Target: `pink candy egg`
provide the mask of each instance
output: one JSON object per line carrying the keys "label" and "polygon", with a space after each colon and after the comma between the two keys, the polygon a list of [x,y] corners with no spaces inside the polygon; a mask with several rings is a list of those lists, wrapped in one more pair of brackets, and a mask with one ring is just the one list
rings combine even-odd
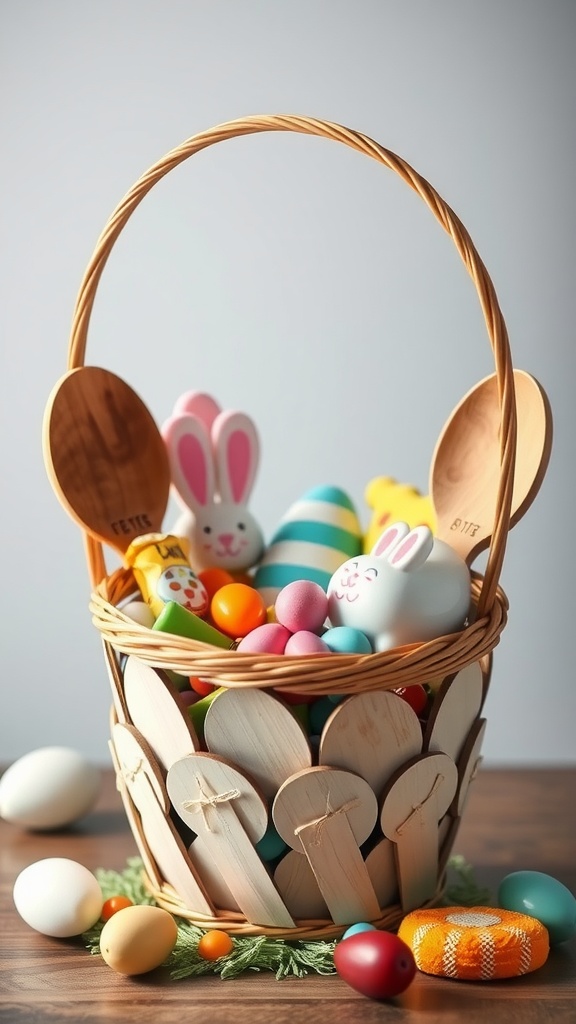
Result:
{"label": "pink candy egg", "polygon": [[300,631],[309,631],[313,633],[318,633],[326,620],[328,613],[328,602],[326,593],[320,585],[308,580],[295,580],[283,588],[277,596],[275,604],[275,613],[277,621],[293,633]]}
{"label": "pink candy egg", "polygon": [[332,653],[327,645],[317,634],[307,630],[299,630],[291,635],[286,644],[284,652],[287,655],[297,656],[319,654],[328,654]]}
{"label": "pink candy egg", "polygon": [[249,632],[238,644],[237,651],[247,653],[260,653],[283,654],[287,643],[291,635],[287,628],[279,623],[264,623]]}

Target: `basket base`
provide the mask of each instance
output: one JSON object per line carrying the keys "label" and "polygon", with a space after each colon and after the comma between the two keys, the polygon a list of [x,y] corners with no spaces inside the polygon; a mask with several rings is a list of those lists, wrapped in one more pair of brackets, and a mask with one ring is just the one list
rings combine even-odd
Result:
{"label": "basket base", "polygon": [[[216,929],[240,936],[263,936],[274,939],[301,940],[305,941],[339,939],[350,925],[338,925],[327,919],[300,919],[296,921],[296,927],[291,929],[275,928],[253,924],[247,921],[242,914],[232,911],[222,910],[218,916],[211,917],[200,914],[186,907],[171,886],[165,883],[158,889],[143,870],[142,879],[145,889],[158,905],[175,916],[179,917],[204,930]],[[406,914],[398,903],[382,909],[380,917],[369,922],[379,930],[396,931]],[[440,905],[444,894],[445,878],[435,893],[433,898],[425,903],[421,909],[426,909]]]}

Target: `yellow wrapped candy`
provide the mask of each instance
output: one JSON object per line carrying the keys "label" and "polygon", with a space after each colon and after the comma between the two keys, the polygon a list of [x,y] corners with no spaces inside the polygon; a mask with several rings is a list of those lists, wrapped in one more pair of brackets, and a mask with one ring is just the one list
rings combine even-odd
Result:
{"label": "yellow wrapped candy", "polygon": [[150,533],[138,537],[130,545],[125,553],[125,564],[131,568],[144,600],[150,608],[156,619],[168,601],[176,602],[197,615],[201,615],[207,610],[209,601],[207,590],[192,569],[189,559],[189,543],[186,538],[160,533]]}

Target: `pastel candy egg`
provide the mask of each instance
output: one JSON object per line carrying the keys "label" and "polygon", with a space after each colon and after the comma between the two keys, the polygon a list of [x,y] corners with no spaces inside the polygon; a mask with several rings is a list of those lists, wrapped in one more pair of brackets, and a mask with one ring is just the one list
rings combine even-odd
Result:
{"label": "pastel candy egg", "polygon": [[310,730],[313,735],[320,735],[328,719],[335,709],[335,705],[329,696],[324,696],[314,701],[311,705],[309,711],[309,726]]}
{"label": "pastel candy egg", "polygon": [[347,929],[342,936],[342,939],[345,939],[361,932],[370,931],[375,931],[377,930],[374,925],[366,922],[358,922]]}
{"label": "pastel candy egg", "polygon": [[290,631],[284,626],[279,623],[268,622],[258,626],[241,639],[237,647],[237,651],[247,653],[260,653],[283,654],[287,643],[291,635]]}
{"label": "pastel candy egg", "polygon": [[307,630],[300,630],[290,636],[286,644],[284,652],[287,655],[297,656],[319,654],[331,654],[330,649],[318,635]]}
{"label": "pastel candy egg", "polygon": [[498,903],[501,908],[522,913],[535,918],[547,929],[551,947],[563,942],[576,933],[576,898],[568,888],[550,875],[538,871],[524,870],[511,873],[501,881],[498,891]]}
{"label": "pastel candy egg", "polygon": [[322,635],[323,640],[332,651],[336,653],[350,653],[367,654],[372,653],[372,647],[370,642],[366,635],[358,629],[352,627],[342,626],[335,626],[325,631]]}
{"label": "pastel candy egg", "polygon": [[278,622],[294,633],[300,630],[307,630],[317,634],[321,629],[328,615],[328,603],[326,593],[320,585],[310,580],[296,580],[289,584],[280,591],[275,603],[275,615]]}
{"label": "pastel candy egg", "polygon": [[267,604],[273,604],[281,589],[296,580],[311,580],[326,590],[331,576],[343,562],[361,552],[363,543],[362,529],[354,506],[349,496],[342,490],[334,486],[320,486],[309,491],[290,507],[275,531],[255,574],[254,585],[262,594]]}

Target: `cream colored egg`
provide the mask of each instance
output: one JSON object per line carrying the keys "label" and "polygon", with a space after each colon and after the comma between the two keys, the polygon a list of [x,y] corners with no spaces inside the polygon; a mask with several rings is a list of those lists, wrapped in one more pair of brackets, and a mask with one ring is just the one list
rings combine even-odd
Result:
{"label": "cream colored egg", "polygon": [[120,607],[121,612],[132,619],[137,623],[148,628],[152,628],[155,620],[154,614],[146,603],[140,600],[132,599]]}
{"label": "cream colored egg", "polygon": [[33,830],[43,830],[60,828],[68,825],[85,815],[93,806],[100,791],[101,781],[101,772],[79,752],[68,747],[50,746],[37,749],[26,754],[10,765],[0,780],[0,817],[21,827]]}
{"label": "cream colored egg", "polygon": [[167,958],[175,946],[177,935],[177,925],[172,915],[162,908],[148,905],[137,905],[120,910],[107,921],[102,930],[100,938],[100,952],[106,963],[114,970],[123,975],[134,975],[146,973],[161,965]]}
{"label": "cream colored egg", "polygon": [[30,927],[45,935],[61,938],[79,935],[94,925],[101,915],[103,896],[97,879],[84,865],[67,858],[47,858],[31,864],[17,876],[13,890],[13,900],[19,914]]}

